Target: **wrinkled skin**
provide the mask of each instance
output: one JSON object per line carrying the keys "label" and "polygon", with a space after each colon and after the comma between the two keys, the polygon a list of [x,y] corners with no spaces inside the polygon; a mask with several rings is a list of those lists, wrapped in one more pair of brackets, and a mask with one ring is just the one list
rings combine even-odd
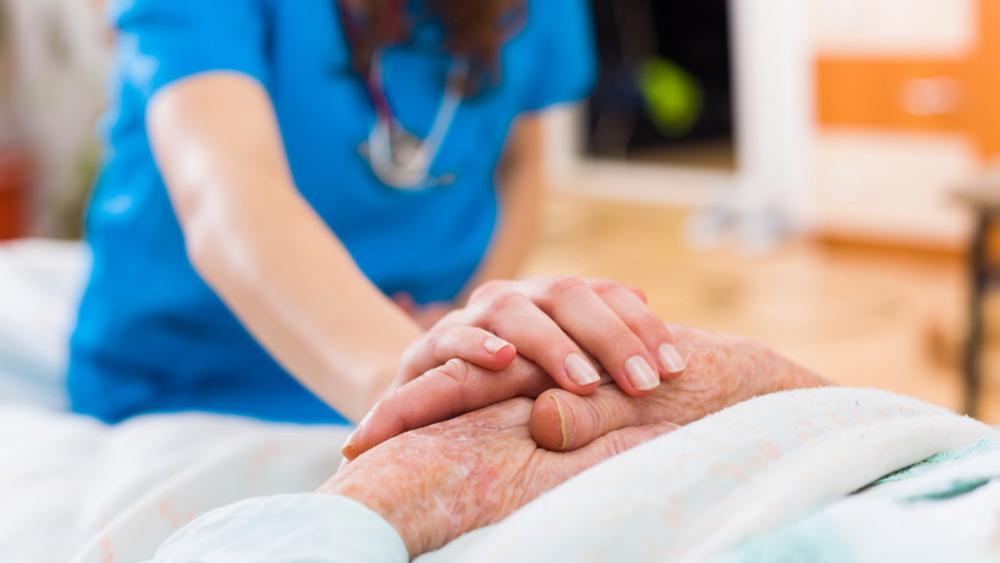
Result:
{"label": "wrinkled skin", "polygon": [[685,376],[662,384],[653,394],[640,398],[629,397],[614,385],[601,386],[594,394],[583,397],[558,389],[547,390],[537,398],[530,422],[531,434],[539,445],[552,451],[569,451],[582,447],[607,433],[621,428],[666,422],[684,425],[728,407],[754,397],[785,390],[824,386],[830,383],[759,343],[741,338],[679,327],[674,329],[678,344],[686,356],[689,366]]}
{"label": "wrinkled skin", "polygon": [[337,494],[355,499],[381,515],[399,532],[412,556],[438,548],[462,534],[497,522],[536,497],[596,463],[677,427],[669,423],[629,428],[612,432],[573,452],[557,453],[539,449],[529,433],[528,424],[534,402],[527,399],[514,399],[454,419],[400,435],[370,450],[345,467],[318,490],[322,493]]}
{"label": "wrinkled skin", "polygon": [[[434,423],[442,417],[457,416],[475,409],[515,397],[538,398],[530,424],[532,435],[543,448],[556,451],[571,450],[582,446],[612,430],[629,426],[667,422],[682,425],[753,397],[787,389],[821,386],[827,383],[819,377],[760,344],[746,339],[671,325],[675,344],[687,363],[687,369],[682,377],[662,383],[652,394],[639,398],[629,397],[615,385],[602,385],[590,395],[582,396],[555,387],[550,378],[534,364],[519,356],[504,370],[492,371],[458,360],[453,360],[396,390],[376,405],[344,448],[346,457],[352,458],[394,436]],[[420,402],[435,404],[438,408],[413,411],[406,407]]]}

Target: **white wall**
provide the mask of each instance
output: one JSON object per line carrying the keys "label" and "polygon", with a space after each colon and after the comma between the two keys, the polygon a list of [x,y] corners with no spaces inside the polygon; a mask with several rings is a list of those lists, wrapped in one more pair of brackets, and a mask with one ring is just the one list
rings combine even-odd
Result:
{"label": "white wall", "polygon": [[733,28],[737,100],[737,140],[739,160],[738,179],[743,205],[748,213],[775,212],[797,229],[809,223],[814,123],[812,66],[813,62],[807,6],[800,0],[730,0]]}
{"label": "white wall", "polygon": [[977,0],[810,0],[810,17],[816,48],[826,53],[900,56],[937,56],[962,53],[970,48],[974,36],[969,32],[976,27]]}

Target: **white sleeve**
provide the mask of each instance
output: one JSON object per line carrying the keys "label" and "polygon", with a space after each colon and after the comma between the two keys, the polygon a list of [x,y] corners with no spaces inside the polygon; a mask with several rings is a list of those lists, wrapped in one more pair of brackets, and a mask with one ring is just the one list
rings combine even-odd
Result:
{"label": "white sleeve", "polygon": [[241,563],[256,561],[278,563],[307,561],[321,563],[404,563],[410,561],[406,546],[394,528],[380,516],[362,504],[345,497],[319,494],[296,494],[254,498],[235,503],[212,511],[198,518],[174,534],[161,546],[151,563]]}

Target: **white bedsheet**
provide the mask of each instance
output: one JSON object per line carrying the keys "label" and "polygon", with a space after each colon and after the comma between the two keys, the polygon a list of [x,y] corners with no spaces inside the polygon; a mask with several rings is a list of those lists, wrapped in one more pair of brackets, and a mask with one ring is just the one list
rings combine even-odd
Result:
{"label": "white bedsheet", "polygon": [[90,560],[103,561],[114,552],[117,561],[136,561],[149,555],[164,538],[198,514],[247,496],[312,490],[332,474],[340,461],[339,448],[348,431],[342,427],[306,427],[268,424],[240,418],[193,414],[143,417],[112,428],[90,419],[61,412],[66,405],[65,372],[68,340],[90,261],[85,245],[75,242],[32,240],[0,245],[0,500],[0,561],[33,563],[68,562],[102,531],[132,538],[126,547],[107,541],[90,549]]}
{"label": "white bedsheet", "polygon": [[[1000,454],[998,432],[982,424],[909,398],[873,390],[832,388],[790,392],[757,398],[711,416],[598,465],[529,504],[499,524],[464,536],[441,550],[421,557],[418,563],[591,561],[597,563],[679,561],[775,561],[760,550],[792,562],[803,541],[822,540],[818,560],[854,563],[894,560],[884,554],[909,553],[908,561],[940,561],[942,553],[962,554],[959,561],[993,561],[1000,553],[994,545],[995,508],[1000,500],[1000,486],[983,486],[973,493],[960,494],[967,479],[1000,478],[1000,457],[956,455],[956,464],[934,463],[910,479],[895,481],[843,502],[845,496],[893,472],[940,453],[981,444]],[[5,518],[17,517],[23,533],[38,524],[22,520],[43,497],[49,503],[37,512],[48,524],[32,536],[37,553],[19,552],[15,561],[63,560],[72,543],[84,546],[78,562],[137,561],[153,556],[159,543],[194,517],[210,509],[244,497],[311,490],[335,470],[337,445],[345,436],[337,430],[279,427],[215,417],[146,417],[112,429],[77,433],[77,421],[68,420],[61,431],[46,435],[46,457],[54,462],[51,476],[40,482],[35,470],[22,474],[21,484],[0,492],[15,503],[0,509]],[[183,537],[227,554],[225,561],[254,560],[254,553],[245,553],[243,535],[252,533],[259,542],[273,529],[309,530],[314,519],[336,520],[344,515],[318,503],[313,512],[267,511],[265,499],[250,519],[222,534],[212,518],[196,521]],[[329,537],[296,533],[294,545],[285,543],[282,561],[300,561],[322,544],[333,550]],[[819,518],[820,533],[790,526],[827,507],[835,509]],[[73,530],[65,553],[55,554],[52,530]],[[894,522],[862,521],[873,509],[893,516]],[[58,419],[23,420],[24,424],[61,427]],[[85,438],[77,448],[49,450],[49,446],[78,441],[72,435]],[[947,498],[957,489],[955,500],[913,503],[912,498]],[[942,515],[965,526],[941,527]],[[22,464],[23,459],[13,454],[0,465]],[[82,471],[67,481],[59,473],[78,468]],[[54,497],[45,484],[57,484],[62,497]],[[337,551],[317,561],[336,561]],[[882,525],[878,534],[862,533]],[[280,533],[273,544],[283,546]]]}
{"label": "white bedsheet", "polygon": [[139,561],[152,555],[158,545],[180,527],[206,511],[251,496],[312,491],[332,475],[340,462],[339,448],[348,435],[346,427],[309,427],[269,424],[233,417],[191,414],[141,417],[111,428],[82,417],[35,408],[0,407],[0,531],[0,553],[3,561],[33,563],[65,563],[84,551],[86,562]]}
{"label": "white bedsheet", "polygon": [[68,339],[75,317],[79,298],[90,263],[89,253],[83,243],[46,240],[30,240],[0,244],[0,405],[14,403],[31,403],[57,408],[66,405],[64,381]]}

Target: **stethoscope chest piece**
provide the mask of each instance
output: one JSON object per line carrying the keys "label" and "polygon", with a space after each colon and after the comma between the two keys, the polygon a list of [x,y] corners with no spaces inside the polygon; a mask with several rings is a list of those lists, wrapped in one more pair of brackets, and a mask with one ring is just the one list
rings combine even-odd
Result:
{"label": "stethoscope chest piece", "polygon": [[429,133],[423,140],[408,131],[400,124],[388,103],[387,97],[382,89],[383,83],[381,53],[378,53],[373,64],[373,76],[368,80],[375,108],[375,122],[366,141],[360,146],[360,152],[367,160],[375,176],[388,187],[405,191],[417,191],[454,182],[454,174],[437,177],[432,176],[431,168],[440,153],[443,142],[454,121],[463,97],[453,85],[463,83],[468,71],[467,62],[460,60],[454,62],[449,73],[449,80]]}
{"label": "stethoscope chest piece", "polygon": [[392,188],[409,191],[420,190],[438,182],[430,182],[432,157],[428,155],[423,142],[398,125],[391,127],[382,120],[377,120],[366,142],[362,143],[359,150],[362,156],[367,159],[372,171],[381,182]]}

